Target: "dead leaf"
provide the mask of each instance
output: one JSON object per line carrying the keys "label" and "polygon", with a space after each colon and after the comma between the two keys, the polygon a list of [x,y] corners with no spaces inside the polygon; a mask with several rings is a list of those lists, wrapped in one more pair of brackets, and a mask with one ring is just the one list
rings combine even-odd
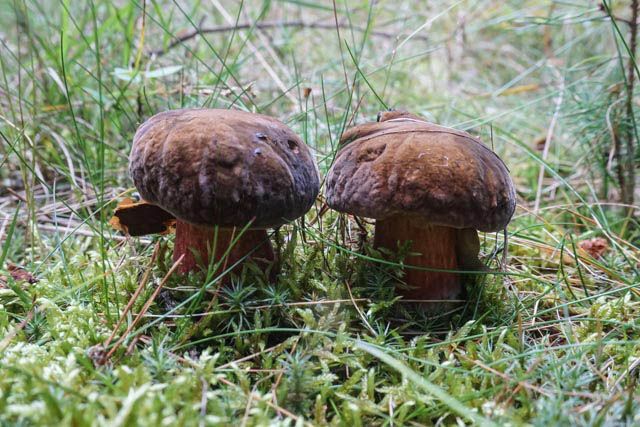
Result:
{"label": "dead leaf", "polygon": [[578,244],[579,247],[595,259],[600,259],[609,248],[609,245],[606,239],[599,237],[591,239],[580,241]]}
{"label": "dead leaf", "polygon": [[131,236],[141,236],[151,234],[164,234],[172,232],[175,226],[175,217],[170,213],[157,206],[144,201],[136,202],[129,198],[126,198],[119,203],[114,212],[114,216],[110,219],[109,223],[114,229]]}
{"label": "dead leaf", "polygon": [[543,151],[546,144],[546,140],[547,140],[546,136],[544,136],[537,138],[534,142],[534,148],[538,151],[542,152]]}
{"label": "dead leaf", "polygon": [[31,273],[24,269],[13,265],[11,265],[8,267],[11,277],[17,282],[27,282],[31,284],[38,282],[38,279],[34,277]]}
{"label": "dead leaf", "polygon": [[17,282],[27,282],[31,284],[38,282],[38,279],[26,270],[13,264],[8,264],[7,269],[13,279]]}

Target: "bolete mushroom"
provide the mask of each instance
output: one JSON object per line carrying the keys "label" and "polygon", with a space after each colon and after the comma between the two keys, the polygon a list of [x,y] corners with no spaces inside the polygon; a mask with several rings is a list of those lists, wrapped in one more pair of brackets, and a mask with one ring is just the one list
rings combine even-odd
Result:
{"label": "bolete mushroom", "polygon": [[[164,112],[151,117],[138,128],[134,138],[129,169],[136,188],[144,200],[172,214],[176,219],[176,233],[173,258],[177,260],[184,255],[179,271],[188,272],[198,268],[198,257],[206,264],[211,258],[209,251],[215,246],[214,260],[219,260],[228,251],[226,265],[231,266],[248,255],[269,262],[274,260],[274,253],[265,229],[279,226],[303,215],[310,209],[319,191],[319,173],[308,147],[291,129],[276,119],[263,115],[233,110],[207,109],[184,109]],[[233,247],[228,247],[237,239]]]}
{"label": "bolete mushroom", "polygon": [[505,228],[515,209],[515,191],[506,167],[500,158],[480,141],[465,132],[433,124],[406,112],[380,112],[377,122],[363,124],[347,130],[342,136],[338,153],[326,181],[327,204],[335,210],[359,216],[376,219],[374,245],[396,251],[399,243],[411,241],[410,254],[405,260],[405,280],[409,289],[400,292],[408,300],[449,300],[463,298],[464,290],[460,275],[456,270],[480,270],[483,265],[478,259],[479,245],[477,231],[495,231]]}

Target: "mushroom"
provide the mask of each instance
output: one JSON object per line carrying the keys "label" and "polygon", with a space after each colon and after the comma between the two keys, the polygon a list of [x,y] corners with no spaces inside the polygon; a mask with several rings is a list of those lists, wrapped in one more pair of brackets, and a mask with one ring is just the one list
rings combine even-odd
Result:
{"label": "mushroom", "polygon": [[174,261],[185,255],[178,270],[184,273],[197,269],[199,258],[204,264],[210,260],[210,250],[215,247],[214,260],[218,262],[228,251],[226,265],[231,266],[246,256],[271,262],[275,259],[272,247],[265,229],[279,226],[303,215],[310,209],[319,191],[319,173],[308,147],[294,132],[281,122],[268,116],[233,110],[207,109],[182,109],[160,113],[150,118],[139,127],[134,137],[129,168],[135,186],[144,200],[172,214],[176,219],[176,233],[173,256]]}
{"label": "mushroom", "polygon": [[479,242],[477,231],[498,231],[507,225],[515,209],[515,191],[506,167],[500,158],[480,141],[465,132],[429,123],[419,117],[406,112],[391,111],[378,114],[378,122],[366,123],[349,129],[342,135],[337,155],[326,181],[327,204],[335,210],[359,216],[376,219],[374,247],[396,250],[398,243],[411,241],[410,254],[404,261],[405,265],[415,267],[405,269],[405,280],[409,289],[401,291],[405,299],[413,300],[454,300],[464,297],[464,287],[457,269],[480,271],[485,266],[478,260]]}

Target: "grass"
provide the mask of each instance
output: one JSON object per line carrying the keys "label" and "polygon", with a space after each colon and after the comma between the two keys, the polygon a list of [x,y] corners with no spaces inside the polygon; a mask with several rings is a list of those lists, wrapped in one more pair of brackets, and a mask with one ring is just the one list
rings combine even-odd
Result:
{"label": "grass", "polygon": [[[0,268],[0,419],[2,425],[447,425],[471,423],[505,425],[640,425],[640,394],[636,391],[640,361],[640,239],[636,208],[621,205],[613,148],[616,136],[635,126],[626,115],[628,26],[609,17],[628,18],[630,2],[608,2],[606,11],[594,2],[469,0],[453,2],[327,2],[133,1],[10,0],[0,3]],[[340,134],[351,125],[373,119],[381,108],[404,108],[438,122],[476,133],[506,161],[518,190],[518,207],[505,241],[502,234],[481,234],[483,262],[496,270],[469,287],[470,301],[461,309],[440,317],[417,313],[395,298],[402,255],[386,263],[371,246],[371,224],[362,232],[352,218],[322,209],[321,198],[305,218],[271,233],[282,256],[282,272],[275,283],[250,266],[226,288],[219,289],[219,275],[179,277],[170,273],[172,236],[128,239],[110,229],[107,222],[118,201],[134,191],[127,175],[128,152],[136,126],[157,111],[188,106],[236,108],[273,115],[289,124],[312,148],[323,177],[331,164]],[[598,260],[579,248],[580,241],[601,236],[609,249]],[[12,279],[8,266],[17,265],[36,277],[37,283]],[[508,264],[498,271],[504,253]]]}

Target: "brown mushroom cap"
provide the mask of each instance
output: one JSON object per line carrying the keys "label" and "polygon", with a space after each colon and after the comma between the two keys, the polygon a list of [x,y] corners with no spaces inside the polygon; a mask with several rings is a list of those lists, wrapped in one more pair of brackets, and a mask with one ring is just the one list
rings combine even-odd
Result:
{"label": "brown mushroom cap", "polygon": [[130,174],[142,198],[161,207],[182,220],[196,225],[229,227],[244,225],[253,219],[252,228],[265,228],[277,226],[303,215],[311,206],[319,192],[319,176],[308,147],[292,130],[279,121],[267,116],[234,110],[204,109],[184,109],[158,113],[141,125],[135,135],[130,158]]}
{"label": "brown mushroom cap", "polygon": [[454,228],[473,228],[483,231],[496,231],[506,227],[515,209],[515,190],[505,165],[497,155],[478,140],[465,132],[432,124],[407,113],[392,112],[379,115],[381,122],[363,124],[350,129],[340,139],[341,148],[327,177],[326,187],[327,203],[336,210],[374,219],[384,219],[397,215],[405,215],[423,219],[429,223]]}

